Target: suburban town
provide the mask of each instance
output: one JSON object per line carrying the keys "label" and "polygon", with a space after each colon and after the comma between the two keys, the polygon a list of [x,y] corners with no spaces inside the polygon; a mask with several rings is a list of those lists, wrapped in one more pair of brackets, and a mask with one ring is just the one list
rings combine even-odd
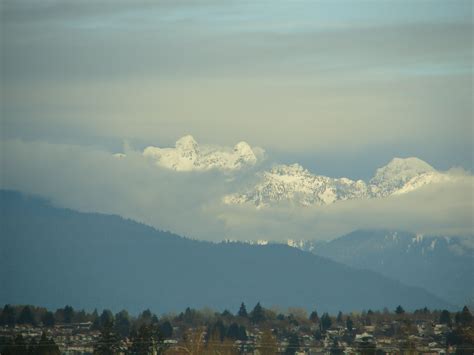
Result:
{"label": "suburban town", "polygon": [[52,312],[38,307],[5,305],[0,316],[0,351],[1,355],[14,354],[220,354],[401,354],[472,354],[474,341],[473,317],[467,306],[458,312],[421,310],[406,312],[401,305],[392,311],[364,311],[357,313],[331,315],[324,313],[320,315],[315,310],[308,315],[304,309],[292,308],[281,314],[277,309],[266,309],[258,303],[250,312],[243,302],[235,315],[226,310],[220,314],[209,309],[197,310],[189,308],[178,314],[163,315],[159,318],[149,310],[145,310],[136,317],[130,316],[126,310],[114,314],[106,309],[101,314],[95,312],[75,311],[70,305]]}

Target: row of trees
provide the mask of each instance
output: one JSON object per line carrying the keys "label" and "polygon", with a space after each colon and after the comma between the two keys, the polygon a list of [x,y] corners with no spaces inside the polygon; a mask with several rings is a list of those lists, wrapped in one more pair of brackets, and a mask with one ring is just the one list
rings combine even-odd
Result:
{"label": "row of trees", "polygon": [[[319,324],[322,332],[336,325],[345,325],[349,328],[354,326],[355,321],[365,326],[374,324],[394,318],[399,319],[405,318],[423,320],[429,320],[450,326],[458,324],[469,324],[472,320],[472,316],[468,308],[464,307],[462,311],[452,313],[447,310],[437,311],[431,311],[426,308],[417,310],[407,316],[402,306],[398,306],[393,313],[386,310],[381,312],[369,310],[358,313],[344,314],[340,312],[334,317],[324,312],[320,318],[316,309],[308,317],[305,310],[296,308],[290,309],[285,314],[272,309],[266,309],[258,302],[249,313],[246,306],[243,302],[235,315],[226,309],[221,314],[210,310],[196,310],[188,307],[185,311],[175,316],[171,315],[165,316],[165,321],[161,323],[161,330],[165,337],[171,337],[172,333],[171,323],[184,324],[191,326],[198,326],[207,324],[211,321],[227,323],[235,323],[239,325],[258,325],[266,322],[285,321],[295,325]],[[96,309],[90,313],[83,310],[75,310],[69,305],[52,312],[44,308],[31,306],[14,306],[6,304],[0,312],[0,326],[10,326],[26,324],[52,327],[57,324],[66,324],[86,322],[92,322],[92,329],[100,329],[105,324],[114,323],[119,334],[125,337],[129,335],[132,328],[138,329],[142,324],[159,324],[158,317],[149,310],[145,310],[137,317],[132,317],[125,309],[115,314],[108,310],[103,310],[100,315]]]}
{"label": "row of trees", "polygon": [[98,318],[97,310],[89,314],[83,310],[79,311],[75,311],[71,306],[67,306],[58,309],[54,312],[49,311],[45,308],[28,305],[24,306],[14,306],[6,304],[0,314],[0,325],[14,326],[16,324],[27,324],[36,325],[40,323],[44,326],[53,326],[57,323],[65,324],[92,321]]}
{"label": "row of trees", "polygon": [[61,354],[60,350],[52,338],[48,338],[44,332],[38,342],[34,337],[30,341],[26,341],[21,334],[17,335],[14,339],[5,338],[5,342],[2,346],[1,353],[3,355],[59,355]]}

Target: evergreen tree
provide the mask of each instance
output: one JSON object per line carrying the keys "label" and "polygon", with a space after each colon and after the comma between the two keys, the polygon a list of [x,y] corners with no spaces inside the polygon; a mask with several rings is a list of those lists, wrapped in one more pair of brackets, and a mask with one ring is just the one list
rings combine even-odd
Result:
{"label": "evergreen tree", "polygon": [[239,327],[239,333],[238,340],[245,341],[249,340],[248,339],[247,332],[245,326],[241,325]]}
{"label": "evergreen tree", "polygon": [[72,307],[68,305],[66,305],[63,310],[63,322],[69,324],[73,322],[74,314],[75,313]]}
{"label": "evergreen tree", "polygon": [[107,325],[107,326],[114,323],[114,317],[113,313],[109,310],[105,309],[102,313],[98,319],[99,319],[99,324],[101,328]]}
{"label": "evergreen tree", "polygon": [[238,324],[234,322],[228,327],[226,337],[232,340],[239,340],[243,341],[247,340],[247,336],[245,327],[241,325],[240,327]]}
{"label": "evergreen tree", "polygon": [[227,338],[234,340],[238,340],[239,336],[239,326],[238,324],[234,322],[229,327],[227,331]]}
{"label": "evergreen tree", "polygon": [[83,323],[81,322],[86,322],[88,321],[88,317],[86,312],[84,310],[80,310],[80,311],[74,313],[74,322]]}
{"label": "evergreen tree", "polygon": [[292,333],[289,337],[288,341],[288,345],[285,351],[285,355],[293,355],[299,350],[300,346],[299,338],[297,334],[296,333]]}
{"label": "evergreen tree", "polygon": [[470,311],[467,306],[464,306],[460,314],[460,319],[459,317],[460,322],[459,323],[464,326],[466,326],[470,325],[473,321],[473,317]]}
{"label": "evergreen tree", "polygon": [[94,312],[93,310],[91,317],[92,315],[92,321],[93,321],[99,317],[98,312],[98,311],[95,307]]}
{"label": "evergreen tree", "polygon": [[153,315],[152,312],[148,309],[146,309],[140,314],[138,318],[140,323],[143,324],[150,325],[152,322]]}
{"label": "evergreen tree", "polygon": [[16,322],[16,309],[8,304],[6,304],[3,309],[0,319],[0,324],[10,326],[14,326]]}
{"label": "evergreen tree", "polygon": [[184,313],[181,318],[182,318],[183,321],[188,324],[194,324],[195,321],[197,317],[197,311],[188,307],[187,307]]}
{"label": "evergreen tree", "polygon": [[342,324],[343,322],[343,315],[341,311],[340,310],[337,316],[336,321],[338,324]]}
{"label": "evergreen tree", "polygon": [[351,318],[349,316],[346,320],[346,327],[349,332],[352,332],[353,328],[353,322]]}
{"label": "evergreen tree", "polygon": [[94,309],[94,310],[91,316],[92,325],[91,329],[96,330],[100,330],[101,327],[100,322],[100,317],[98,313],[97,309]]}
{"label": "evergreen tree", "polygon": [[210,336],[215,335],[215,337],[219,339],[222,342],[224,339],[227,333],[227,329],[223,322],[220,319],[215,322],[208,335],[208,339],[209,341]]}
{"label": "evergreen tree", "polygon": [[123,310],[121,311],[115,315],[115,329],[118,334],[122,337],[128,337],[130,333],[131,322],[130,317],[127,311]]}
{"label": "evergreen tree", "polygon": [[397,307],[395,311],[396,314],[401,315],[405,313],[405,311],[401,305],[397,306]]}
{"label": "evergreen tree", "polygon": [[248,315],[245,304],[242,302],[239,309],[238,314],[239,317],[247,318],[248,316]]}
{"label": "evergreen tree", "polygon": [[258,302],[252,311],[250,315],[250,318],[253,323],[257,324],[265,320],[265,313],[263,308],[260,303],[261,302]]}
{"label": "evergreen tree", "polygon": [[313,311],[310,315],[309,320],[314,323],[315,323],[315,324],[319,322],[319,317],[317,311]]}
{"label": "evergreen tree", "polygon": [[447,310],[443,310],[440,315],[439,319],[439,323],[449,325],[447,326],[451,326],[452,325],[451,316],[450,312]]}
{"label": "evergreen tree", "polygon": [[229,318],[233,316],[231,312],[227,309],[225,309],[221,314],[221,316],[225,318]]}
{"label": "evergreen tree", "polygon": [[35,324],[35,318],[32,310],[30,306],[26,306],[21,310],[17,323],[20,324]]}
{"label": "evergreen tree", "polygon": [[324,313],[321,318],[320,327],[321,325],[321,330],[324,332],[329,329],[332,325],[332,321],[328,313]]}
{"label": "evergreen tree", "polygon": [[113,322],[108,322],[102,325],[101,333],[97,341],[94,346],[94,354],[101,355],[118,355],[120,348],[120,341],[119,337],[116,333],[113,326]]}
{"label": "evergreen tree", "polygon": [[159,328],[161,335],[165,338],[163,339],[168,339],[172,338],[173,332],[173,328],[171,324],[167,319],[166,321],[161,324]]}

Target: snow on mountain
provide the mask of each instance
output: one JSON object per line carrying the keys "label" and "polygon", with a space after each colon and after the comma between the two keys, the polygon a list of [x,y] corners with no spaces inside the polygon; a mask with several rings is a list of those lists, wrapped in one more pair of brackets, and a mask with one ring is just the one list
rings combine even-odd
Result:
{"label": "snow on mountain", "polygon": [[[456,181],[456,176],[447,172],[439,172],[423,160],[413,157],[408,158],[394,158],[386,165],[377,169],[374,177],[368,182],[346,178],[335,178],[314,174],[298,164],[286,165],[277,165],[269,170],[259,172],[257,183],[245,191],[240,191],[223,196],[222,200],[226,205],[251,204],[259,208],[281,203],[287,203],[300,206],[325,205],[344,200],[378,198],[404,194],[418,189],[423,186],[443,182]],[[146,147],[143,152],[143,156],[162,167],[180,172],[218,170],[229,173],[247,167],[254,166],[262,161],[264,157],[264,150],[258,147],[252,147],[246,142],[239,142],[233,148],[198,144],[191,135],[186,135],[176,141],[175,147],[162,148],[153,146]],[[118,158],[124,158],[125,154],[119,153],[113,155]]]}
{"label": "snow on mountain", "polygon": [[428,173],[434,175],[438,172],[433,167],[418,158],[411,157],[406,159],[395,158],[385,166],[377,169],[375,176],[370,181],[371,188],[374,195],[379,196],[388,196],[401,189],[412,179]]}
{"label": "snow on mountain", "polygon": [[247,142],[240,142],[232,148],[203,145],[199,145],[190,134],[179,139],[176,143],[174,148],[162,148],[150,146],[143,151],[143,155],[153,161],[159,166],[178,171],[205,171],[215,169],[225,171],[231,171],[238,170],[247,166],[253,166],[263,158],[264,151],[260,148],[256,147],[252,148]]}
{"label": "snow on mountain", "polygon": [[247,202],[251,202],[258,207],[265,206],[271,203],[283,201],[292,202],[305,206],[316,204],[329,204],[339,200],[343,200],[355,198],[363,198],[368,196],[368,188],[364,181],[354,181],[346,178],[336,179],[324,176],[313,175],[301,166],[297,164],[292,165],[280,165],[273,167],[270,171],[266,171],[261,174],[261,181],[251,190],[242,194],[232,194],[224,197],[224,202],[228,204],[235,204]]}
{"label": "snow on mountain", "polygon": [[235,204],[250,203],[258,207],[263,207],[284,201],[304,206],[317,205],[327,205],[341,200],[375,198],[397,195],[410,192],[428,184],[449,181],[452,176],[437,171],[427,163],[417,158],[394,158],[390,163],[383,167],[377,169],[375,176],[367,183],[361,180],[356,181],[346,178],[334,178],[313,174],[298,164],[288,165],[279,165],[274,167],[269,171],[261,172],[259,182],[246,192],[230,194],[223,197],[223,202],[227,204]]}
{"label": "snow on mountain", "polygon": [[413,177],[400,188],[392,192],[392,195],[397,195],[407,193],[415,190],[423,186],[436,183],[452,181],[455,180],[455,177],[451,175],[445,173],[441,173],[436,171],[427,172]]}
{"label": "snow on mountain", "polygon": [[472,236],[459,237],[453,236],[449,237],[443,236],[415,234],[410,232],[382,230],[358,230],[324,243],[318,243],[311,251],[307,246],[311,246],[311,241],[306,242],[301,249],[313,252],[314,254],[332,259],[350,266],[376,272],[410,285],[422,287],[455,304],[464,304],[472,300],[474,296],[474,289],[472,279],[474,272],[474,247]]}

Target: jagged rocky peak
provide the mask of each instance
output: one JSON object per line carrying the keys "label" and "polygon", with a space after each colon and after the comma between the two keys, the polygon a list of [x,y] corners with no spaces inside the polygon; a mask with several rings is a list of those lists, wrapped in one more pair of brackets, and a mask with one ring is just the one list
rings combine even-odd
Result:
{"label": "jagged rocky peak", "polygon": [[178,171],[204,171],[213,169],[220,170],[227,172],[238,170],[247,166],[255,165],[263,154],[262,148],[252,148],[247,142],[240,142],[233,147],[223,147],[204,145],[199,145],[191,135],[187,135],[177,140],[174,148],[163,148],[151,146],[144,150],[143,155],[151,159],[159,166]]}
{"label": "jagged rocky peak", "polygon": [[192,135],[185,135],[176,141],[175,145],[176,149],[183,151],[192,151],[197,153],[199,150],[199,146],[198,144]]}
{"label": "jagged rocky peak", "polygon": [[248,162],[252,164],[256,163],[258,159],[255,153],[247,142],[241,141],[234,146],[233,151],[240,159],[240,160],[244,162]]}
{"label": "jagged rocky peak", "polygon": [[369,184],[361,180],[354,181],[348,178],[334,178],[313,174],[299,164],[283,165],[277,165],[260,174],[260,179],[257,184],[242,193],[235,193],[224,197],[223,201],[227,204],[235,204],[250,203],[260,207],[266,206],[286,201],[304,206],[315,205],[325,205],[344,200],[374,198],[403,194],[417,189],[425,185],[448,180],[450,175],[438,172],[431,166],[420,159],[411,157],[412,158],[395,158],[382,168],[377,169],[375,176],[370,180]]}
{"label": "jagged rocky peak", "polygon": [[286,202],[304,206],[329,204],[339,200],[345,200],[358,197],[363,198],[367,197],[367,185],[362,181],[355,181],[345,178],[337,179],[313,174],[299,164],[294,164],[290,165],[277,165],[259,175],[261,180],[253,187],[243,193],[237,193],[225,196],[223,200],[225,204],[232,204],[251,203],[259,207],[267,206],[275,203]]}

